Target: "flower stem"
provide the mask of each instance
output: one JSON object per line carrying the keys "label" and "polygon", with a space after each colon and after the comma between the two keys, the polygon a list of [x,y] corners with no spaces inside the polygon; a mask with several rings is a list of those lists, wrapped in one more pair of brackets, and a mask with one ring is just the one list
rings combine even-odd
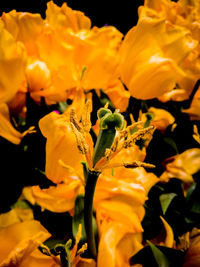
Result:
{"label": "flower stem", "polygon": [[100,172],[94,171],[89,170],[85,189],[84,208],[84,220],[86,235],[87,235],[88,249],[89,252],[91,257],[95,259],[97,254],[96,244],[95,239],[95,235],[93,227],[93,200],[96,184],[98,177],[100,174]]}

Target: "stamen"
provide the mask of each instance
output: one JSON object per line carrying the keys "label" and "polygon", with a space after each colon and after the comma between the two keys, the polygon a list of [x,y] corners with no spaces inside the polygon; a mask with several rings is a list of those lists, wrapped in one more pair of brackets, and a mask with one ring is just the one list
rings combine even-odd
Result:
{"label": "stamen", "polygon": [[155,165],[152,164],[139,161],[135,161],[132,163],[124,163],[124,167],[127,168],[135,168],[140,167],[149,168],[147,169],[151,168],[155,168]]}
{"label": "stamen", "polygon": [[147,169],[151,168],[155,168],[155,165],[152,164],[139,161],[134,161],[131,163],[127,163],[121,162],[123,163],[117,162],[119,163],[113,163],[105,165],[102,168],[102,170],[107,169],[120,167],[131,168],[135,168],[140,167],[149,168]]}
{"label": "stamen", "polygon": [[111,157],[114,152],[116,152],[117,148],[118,148],[119,140],[119,136],[116,136],[112,145],[110,149],[106,149],[105,156],[106,160],[108,161]]}
{"label": "stamen", "polygon": [[145,134],[150,133],[153,129],[154,131],[154,126],[150,126],[142,129],[140,129],[129,137],[124,143],[124,148],[127,148],[133,145],[135,142],[143,137],[144,137]]}
{"label": "stamen", "polygon": [[22,134],[23,137],[27,135],[28,134],[34,133],[37,132],[35,128],[35,126],[33,126],[29,127],[26,131],[25,130]]}
{"label": "stamen", "polygon": [[78,119],[75,112],[74,108],[71,108],[70,113],[70,120],[71,124],[73,124],[76,129],[80,132],[83,132],[83,130],[80,124],[79,123]]}
{"label": "stamen", "polygon": [[71,126],[72,130],[75,135],[77,143],[77,146],[79,150],[82,154],[86,154],[88,151],[88,146],[85,139],[84,135],[76,128],[76,124],[75,126],[71,121]]}
{"label": "stamen", "polygon": [[84,131],[88,133],[90,131],[91,127],[90,115],[92,111],[92,103],[90,99],[88,99],[84,107],[83,113],[82,116],[82,124]]}

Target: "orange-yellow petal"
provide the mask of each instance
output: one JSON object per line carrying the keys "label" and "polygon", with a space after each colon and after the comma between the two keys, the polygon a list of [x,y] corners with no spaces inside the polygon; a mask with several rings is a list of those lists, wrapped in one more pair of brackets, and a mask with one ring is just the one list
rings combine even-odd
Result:
{"label": "orange-yellow petal", "polygon": [[[185,79],[185,85],[187,80],[193,79],[191,74],[182,67],[182,63],[187,57],[197,47],[197,42],[192,38],[188,29],[174,25],[159,13],[149,8],[141,7],[139,11],[139,19],[138,24],[129,31],[125,37],[121,49],[121,58],[120,71],[122,80],[131,92],[132,96],[142,99],[148,99],[161,96],[164,93],[173,89],[177,83],[184,84],[181,81]],[[178,48],[179,53],[176,52]]]}
{"label": "orange-yellow petal", "polygon": [[0,242],[0,266],[11,266],[13,265],[20,266],[20,263],[30,255],[37,248],[40,243],[44,241],[51,236],[47,231],[39,222],[34,220],[22,222],[20,223],[16,223],[5,228],[0,231],[0,238],[2,242]]}
{"label": "orange-yellow petal", "polygon": [[90,29],[91,25],[91,23],[90,19],[86,16],[85,16],[83,12],[79,11],[73,10],[65,3],[63,3],[61,7],[60,7],[53,3],[53,1],[49,1],[47,4],[46,17],[47,22],[53,27],[57,29],[65,29],[65,30],[69,29],[75,32],[85,29]]}
{"label": "orange-yellow petal", "polygon": [[4,24],[0,19],[0,54],[1,52],[0,61],[0,102],[9,102],[14,96],[17,92],[21,84],[24,79],[25,72],[26,58],[25,49],[21,43],[15,41],[11,34],[5,29]]}
{"label": "orange-yellow petal", "polygon": [[21,142],[22,137],[23,139],[23,134],[22,134],[14,128],[10,121],[8,106],[7,105],[2,103],[1,105],[0,103],[0,136],[1,136],[14,144],[18,144],[17,145]]}
{"label": "orange-yellow petal", "polygon": [[76,172],[79,176],[83,177],[81,161],[85,160],[84,156],[78,150],[75,136],[70,126],[69,119],[64,115],[60,115],[52,111],[51,113],[42,118],[39,122],[39,126],[43,135],[47,138],[46,147],[46,165],[45,170],[47,177],[55,183],[58,183],[64,180],[69,175],[65,169],[61,165],[59,162],[60,159],[64,164],[71,166]]}
{"label": "orange-yellow petal", "polygon": [[22,42],[25,46],[28,55],[33,56],[38,56],[38,52],[37,43],[36,41],[38,37],[42,32],[44,26],[44,22],[40,14],[36,14],[25,12],[16,12],[16,10],[13,10],[8,13],[3,13],[2,16],[2,20],[4,21],[6,29],[11,33],[15,40]]}
{"label": "orange-yellow petal", "polygon": [[14,208],[8,212],[0,214],[0,230],[6,227],[15,223],[17,223],[28,220],[33,220],[33,211],[30,209],[26,209],[17,207],[15,208]]}
{"label": "orange-yellow petal", "polygon": [[[167,110],[155,108],[156,107],[150,107],[147,112],[153,115],[152,119],[151,124],[152,125],[157,129],[163,132],[164,131],[165,131],[168,126],[174,123],[175,119]],[[144,114],[142,114],[142,116],[141,120],[146,121],[146,115]]]}
{"label": "orange-yellow petal", "polygon": [[198,148],[192,148],[187,150],[182,153],[169,158],[164,162],[165,164],[166,171],[161,175],[160,180],[165,182],[169,181],[170,178],[177,178],[183,181],[184,183],[189,184],[193,183],[193,179],[192,175],[196,173],[196,172],[200,170],[200,164],[199,166],[200,158],[200,149]]}
{"label": "orange-yellow petal", "polygon": [[42,189],[38,186],[34,186],[31,188],[32,200],[43,208],[49,210],[53,212],[70,212],[74,209],[75,200],[78,194],[82,193],[83,188],[82,187],[82,183],[78,180],[71,178],[71,181],[70,178],[67,182],[60,184],[55,185],[57,186],[50,186],[50,187],[46,189]]}
{"label": "orange-yellow petal", "polygon": [[117,83],[112,86],[108,87],[105,91],[106,95],[107,94],[115,108],[120,110],[120,112],[125,112],[128,106],[129,102],[130,95],[129,91],[125,90],[124,86],[122,84],[118,79],[116,82]]}

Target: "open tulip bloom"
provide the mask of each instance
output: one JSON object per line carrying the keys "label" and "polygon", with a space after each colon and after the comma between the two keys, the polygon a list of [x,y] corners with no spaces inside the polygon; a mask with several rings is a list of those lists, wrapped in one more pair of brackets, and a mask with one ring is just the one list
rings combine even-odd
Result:
{"label": "open tulip bloom", "polygon": [[65,2],[59,7],[52,0],[47,3],[45,18],[38,14],[13,10],[0,14],[0,122],[1,178],[0,235],[0,267],[75,267],[182,266],[200,266],[200,123],[200,1],[178,0],[146,0],[138,9],[138,22],[124,35],[114,26],[93,27],[91,20],[83,12],[71,9]]}

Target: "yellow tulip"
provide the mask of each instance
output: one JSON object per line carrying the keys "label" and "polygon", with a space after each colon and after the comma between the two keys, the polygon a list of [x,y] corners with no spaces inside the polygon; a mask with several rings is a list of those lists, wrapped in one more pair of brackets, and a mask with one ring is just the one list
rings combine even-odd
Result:
{"label": "yellow tulip", "polygon": [[151,173],[147,173],[143,168],[129,169],[115,168],[113,174],[108,175],[107,170],[98,178],[95,194],[94,204],[96,212],[99,234],[100,237],[97,262],[98,266],[129,266],[130,257],[139,251],[143,247],[142,242],[142,234],[143,230],[141,224],[144,214],[144,209],[143,205],[147,197],[148,191],[154,184],[158,182],[158,178]]}
{"label": "yellow tulip", "polygon": [[[94,170],[102,172],[97,182],[94,199],[94,207],[96,211],[97,220],[99,235],[99,251],[97,261],[97,265],[117,266],[118,255],[123,266],[128,266],[130,257],[142,247],[141,240],[143,229],[141,224],[145,211],[143,205],[147,198],[148,192],[153,185],[158,182],[158,178],[152,173],[147,173],[143,167],[132,169],[121,167],[126,166],[127,162],[135,162],[135,167],[140,166],[148,166],[137,160],[143,160],[145,156],[145,152],[138,149],[133,140],[138,138],[138,134],[143,136],[151,131],[152,127],[145,129],[141,129],[132,137],[130,133],[131,129],[137,127],[138,123],[132,125],[122,130],[121,137],[119,132],[116,136],[119,142],[117,143],[116,150],[111,149],[109,153],[105,156],[99,159],[94,167],[92,161],[93,153],[93,143],[89,134],[91,126],[90,118],[91,106],[91,101],[88,100],[83,108],[81,117],[77,118],[73,108],[69,114],[67,110],[64,114],[50,113],[40,120],[39,124],[42,134],[47,138],[46,147],[46,174],[49,179],[57,184],[46,189],[41,189],[37,186],[24,189],[23,196],[33,204],[38,203],[43,208],[48,209],[54,212],[62,212],[67,211],[73,214],[73,210],[76,196],[81,193],[84,193],[84,177],[82,171],[81,161],[87,161],[88,167]],[[75,101],[74,104],[75,109],[79,106]],[[114,171],[111,166],[117,166]],[[126,142],[127,152],[124,148]],[[126,250],[121,248],[126,245]],[[123,136],[127,137],[125,141]]]}
{"label": "yellow tulip", "polygon": [[0,230],[0,237],[1,241],[0,246],[0,266],[4,267],[9,266],[29,267],[34,266],[48,266],[53,267],[60,266],[53,258],[46,256],[40,252],[37,248],[40,244],[50,237],[50,235],[46,229],[36,220],[30,220],[19,223],[15,223]]}
{"label": "yellow tulip", "polygon": [[[76,90],[80,90],[87,91],[93,89],[108,89],[109,93],[114,100],[116,108],[127,109],[129,95],[118,81],[118,72],[117,68],[119,60],[118,55],[118,50],[123,36],[115,27],[109,26],[100,28],[94,27],[91,28],[91,20],[82,12],[73,10],[65,3],[60,7],[51,1],[47,3],[46,18],[43,20],[39,14],[33,14],[26,12],[17,12],[14,10],[8,13],[3,13],[2,20],[4,21],[6,30],[11,34],[14,40],[24,45],[31,63],[29,63],[26,72],[26,81],[34,99],[38,101],[41,96],[45,97],[47,104],[64,101],[68,98],[74,98]],[[120,103],[114,95],[112,90],[119,91],[119,95],[124,95],[124,104]]]}
{"label": "yellow tulip", "polygon": [[[157,129],[163,132],[165,131],[168,126],[173,124],[175,120],[175,119],[167,110],[155,108],[156,107],[150,107],[147,114],[153,115],[152,116],[151,125],[152,125]],[[145,122],[147,118],[146,115],[146,113],[143,113],[140,119]]]}
{"label": "yellow tulip", "polygon": [[161,181],[165,182],[169,181],[170,178],[176,178],[180,179],[183,183],[188,184],[190,184],[194,182],[192,175],[199,171],[200,169],[199,163],[200,161],[200,149],[198,148],[192,148],[187,150],[180,154],[173,156],[169,158],[164,162],[166,170],[167,171],[164,171],[160,178]]}
{"label": "yellow tulip", "polygon": [[178,8],[174,10],[173,8],[175,3],[170,1],[162,0],[155,4],[155,1],[145,1],[145,4],[139,8],[139,19],[137,25],[130,30],[126,35],[122,44],[120,54],[121,58],[120,71],[122,80],[128,88],[132,96],[141,99],[149,99],[159,97],[165,93],[174,89],[177,83],[181,89],[182,88],[190,93],[199,76],[197,59],[195,62],[196,69],[194,74],[193,68],[190,64],[194,59],[194,54],[199,52],[197,50],[198,42],[193,35],[188,27],[181,25],[170,17],[172,12],[178,12]]}
{"label": "yellow tulip", "polygon": [[11,101],[17,92],[21,84],[24,79],[25,75],[26,55],[24,47],[21,43],[15,41],[13,37],[6,29],[4,25],[3,21],[0,20],[0,51],[1,55],[0,60],[0,71],[1,75],[0,92],[0,103],[7,102]]}

